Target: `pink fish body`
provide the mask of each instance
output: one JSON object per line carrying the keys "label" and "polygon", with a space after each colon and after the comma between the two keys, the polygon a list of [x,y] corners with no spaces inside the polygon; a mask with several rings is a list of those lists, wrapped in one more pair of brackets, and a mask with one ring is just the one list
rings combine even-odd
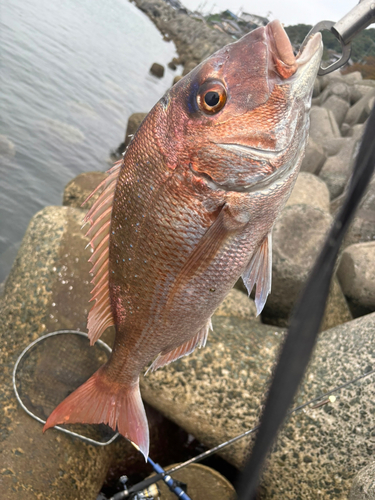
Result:
{"label": "pink fish body", "polygon": [[88,327],[90,340],[93,344],[108,326],[115,324],[116,336],[111,359],[54,410],[45,425],[45,429],[61,423],[107,423],[134,443],[147,459],[149,446],[148,425],[139,389],[139,376],[147,365],[155,370],[205,345],[213,313],[241,274],[249,291],[256,285],[256,307],[260,313],[271,287],[271,230],[294,185],[303,156],[308,134],[311,94],[322,52],[321,38],[318,33],[309,42],[302,53],[295,58],[288,37],[277,20],[218,51],[170,89],[149,113],[129,146],[123,159],[110,170],[101,195],[85,218],[92,224],[88,233],[91,239],[95,306],[89,312]]}

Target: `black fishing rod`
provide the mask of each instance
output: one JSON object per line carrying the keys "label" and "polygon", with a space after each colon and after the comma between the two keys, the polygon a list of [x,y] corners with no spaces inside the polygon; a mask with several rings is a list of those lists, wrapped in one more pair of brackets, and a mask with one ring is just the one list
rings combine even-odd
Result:
{"label": "black fishing rod", "polygon": [[[290,327],[281,352],[273,377],[256,439],[249,459],[245,466],[239,490],[239,500],[254,500],[261,471],[266,457],[286,416],[290,405],[301,381],[315,344],[324,312],[327,298],[337,256],[345,234],[375,169],[375,105],[366,125],[366,127],[344,203],[336,218],[323,248],[314,266],[303,292],[298,301],[291,318]],[[375,21],[375,3],[371,0],[363,0],[336,24],[326,21],[319,23],[312,29],[307,38],[321,29],[329,29],[339,40],[343,48],[343,56],[336,64],[321,70],[319,74],[325,74],[341,66],[349,59],[351,40],[361,31]]]}

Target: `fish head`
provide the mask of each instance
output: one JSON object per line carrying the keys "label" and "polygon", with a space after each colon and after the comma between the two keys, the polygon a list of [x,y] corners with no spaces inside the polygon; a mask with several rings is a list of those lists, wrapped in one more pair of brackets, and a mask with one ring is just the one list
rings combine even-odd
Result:
{"label": "fish head", "polygon": [[313,84],[319,67],[322,51],[321,35],[317,33],[309,40],[302,53],[295,57],[291,43],[280,22],[276,20],[246,35],[238,41],[224,47],[202,63],[170,89],[160,102],[161,113],[165,116],[160,122],[159,143],[170,160],[169,165],[172,169],[179,165],[188,166],[193,173],[204,180],[213,189],[250,191],[265,183],[271,183],[284,172],[301,162],[308,134],[309,114]]}

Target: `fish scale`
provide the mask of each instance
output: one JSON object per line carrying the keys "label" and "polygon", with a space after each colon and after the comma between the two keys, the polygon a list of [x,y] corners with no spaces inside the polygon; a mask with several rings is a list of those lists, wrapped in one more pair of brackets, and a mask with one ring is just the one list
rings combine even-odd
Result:
{"label": "fish scale", "polygon": [[60,423],[107,423],[135,444],[147,459],[149,446],[148,426],[139,388],[139,377],[145,367],[155,370],[205,345],[211,323],[211,316],[241,275],[249,292],[256,286],[255,303],[259,315],[270,291],[272,268],[271,233],[274,222],[285,204],[296,180],[308,137],[309,111],[313,83],[319,66],[322,49],[320,34],[315,35],[296,58],[286,34],[278,21],[274,21],[215,53],[171,88],[149,113],[132,140],[121,162],[111,169],[107,180],[101,183],[102,193],[84,219],[92,225],[88,233],[91,238],[94,288],[92,293],[95,304],[89,313],[88,328],[90,341],[94,343],[108,326],[115,324],[116,334],[111,358],[84,384],[65,399],[48,418],[45,429]]}

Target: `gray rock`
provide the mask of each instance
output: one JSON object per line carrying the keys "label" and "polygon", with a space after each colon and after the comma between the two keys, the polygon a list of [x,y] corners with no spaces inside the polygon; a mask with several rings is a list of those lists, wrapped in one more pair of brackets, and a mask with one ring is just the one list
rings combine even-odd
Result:
{"label": "gray rock", "polygon": [[150,69],[150,73],[159,78],[162,78],[164,75],[164,70],[165,72],[164,66],[158,63],[153,63]]}
{"label": "gray rock", "polygon": [[360,71],[355,71],[350,73],[342,75],[342,77],[345,82],[346,83],[351,86],[360,82],[363,80],[362,75]]}
{"label": "gray rock", "polygon": [[[210,448],[257,425],[273,364],[283,337],[283,330],[235,318],[220,318],[213,316],[214,331],[210,333],[206,347],[142,379],[142,394],[147,401]],[[334,394],[339,400],[314,408],[316,402],[289,418],[279,436],[263,472],[259,499],[289,500],[315,498],[334,500],[347,498],[354,474],[361,468],[363,463],[371,459],[372,451],[369,441],[372,427],[371,418],[373,403],[373,383],[370,377]],[[294,404],[300,404],[360,375],[373,363],[375,339],[375,313],[324,332],[319,336],[314,355]],[[221,451],[220,455],[237,467],[242,467],[252,440],[250,436]]]}
{"label": "gray rock", "polygon": [[148,113],[138,112],[140,113],[134,113],[129,117],[126,131],[125,138],[123,145],[123,151],[126,151],[125,150],[128,145],[144,119],[147,115]]}
{"label": "gray rock", "polygon": [[309,172],[318,175],[327,157],[321,145],[317,144],[311,137],[309,137],[306,149],[304,158],[301,165],[301,172]]}
{"label": "gray rock", "polygon": [[350,89],[350,96],[351,104],[355,104],[357,102],[362,98],[372,91],[373,87],[372,87],[361,82],[360,84],[356,84],[351,86]]}
{"label": "gray rock", "polygon": [[319,77],[321,84],[321,90],[323,91],[328,85],[333,83],[334,82],[343,82],[344,80],[343,76],[340,71],[341,70],[337,70],[335,71],[330,73],[326,75]]}
{"label": "gray rock", "polygon": [[370,183],[370,185],[363,197],[357,210],[353,221],[344,239],[344,246],[346,247],[352,244],[363,242],[375,241],[375,180],[374,176]]}
{"label": "gray rock", "polygon": [[[146,401],[209,447],[214,446],[256,425],[263,399],[266,381],[270,376],[272,364],[283,336],[283,332],[280,328],[234,317],[220,317],[213,315],[213,330],[209,335],[206,347],[197,350],[191,355],[181,359],[167,367],[141,378],[141,388],[143,397]],[[236,467],[242,467],[247,450],[248,443],[245,439],[224,450],[221,455]]]}
{"label": "gray rock", "polygon": [[329,213],[330,197],[328,189],[325,183],[320,179],[311,173],[305,172],[300,172],[289,199],[288,200],[285,206],[304,204],[318,208]]}
{"label": "gray rock", "polygon": [[317,77],[314,82],[313,91],[312,97],[315,98],[319,96],[321,91],[321,83],[319,77]]}
{"label": "gray rock", "polygon": [[197,65],[196,61],[192,60],[194,61],[189,61],[185,64],[182,76],[185,76],[197,66]]}
{"label": "gray rock", "polygon": [[320,103],[323,105],[330,96],[336,96],[342,99],[349,104],[350,98],[350,92],[349,87],[342,79],[341,81],[333,80],[326,87],[320,96]]}
{"label": "gray rock", "polygon": [[229,316],[241,318],[241,319],[256,320],[257,316],[256,306],[253,300],[249,298],[246,290],[246,294],[239,290],[235,288],[233,288],[218,308],[216,309],[215,314],[217,316],[223,316],[227,317]]}
{"label": "gray rock", "polygon": [[333,217],[335,217],[342,205],[347,194],[347,193],[346,189],[342,194],[330,202],[330,212]]}
{"label": "gray rock", "polygon": [[343,146],[347,143],[348,139],[347,137],[337,137],[324,141],[323,150],[327,157],[328,156],[333,156],[339,153],[339,152]]}
{"label": "gray rock", "polygon": [[340,130],[343,137],[347,137],[351,136],[352,127],[348,124],[347,123],[343,123],[341,126]]}
{"label": "gray rock", "polygon": [[78,208],[83,208],[86,212],[90,208],[97,199],[101,192],[99,192],[92,196],[88,202],[82,207],[82,205],[87,198],[94,190],[107,176],[107,174],[103,172],[86,172],[79,175],[73,179],[66,185],[63,196],[63,205]]}
{"label": "gray rock", "polygon": [[310,136],[316,143],[321,144],[326,140],[336,137],[341,137],[340,132],[334,116],[330,110],[316,106],[312,106],[311,110],[310,119]]}
{"label": "gray rock", "polygon": [[285,325],[299,293],[313,265],[332,222],[331,216],[323,210],[306,205],[293,205],[285,208],[276,222],[273,232],[272,279],[272,290],[267,300],[262,316],[263,320],[268,323],[277,321],[277,325],[283,320]]}
{"label": "gray rock", "polygon": [[336,275],[332,280],[330,288],[325,311],[320,330],[324,331],[352,320],[353,316],[351,312]]}
{"label": "gray rock", "polygon": [[347,247],[343,252],[338,270],[338,276],[342,289],[348,300],[354,316],[360,316],[375,311],[375,241],[355,244]]}
{"label": "gray rock", "polygon": [[326,99],[322,105],[325,108],[330,110],[333,114],[339,127],[341,127],[345,117],[350,107],[348,100],[345,100],[340,96],[333,94]]}
{"label": "gray rock", "polygon": [[375,500],[375,463],[371,463],[359,471],[359,473],[355,476],[352,487],[350,493],[349,500]]}
{"label": "gray rock", "polygon": [[355,159],[358,152],[359,140],[357,135],[345,140],[340,150],[336,155],[328,157],[320,172],[319,177],[327,184],[330,194],[332,200],[338,197],[344,190],[352,171]]}
{"label": "gray rock", "polygon": [[178,76],[175,76],[173,80],[173,84],[172,85],[176,84],[176,83],[182,79],[182,76],[180,75],[176,75]]}
{"label": "gray rock", "polygon": [[367,119],[371,111],[371,103],[373,102],[375,95],[375,88],[370,91],[365,95],[349,109],[345,117],[345,123],[351,125],[364,123]]}

